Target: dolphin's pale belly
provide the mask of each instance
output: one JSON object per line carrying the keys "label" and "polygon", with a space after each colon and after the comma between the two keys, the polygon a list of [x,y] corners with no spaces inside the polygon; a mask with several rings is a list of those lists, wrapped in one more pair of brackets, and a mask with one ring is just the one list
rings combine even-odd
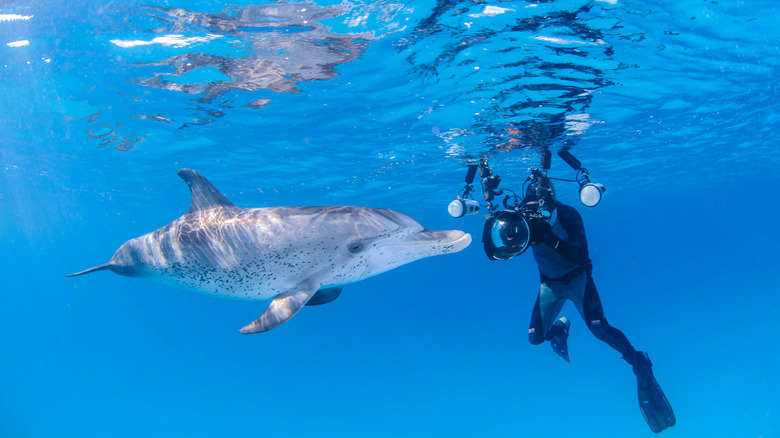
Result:
{"label": "dolphin's pale belly", "polygon": [[243,263],[233,269],[225,269],[217,267],[205,267],[195,264],[185,264],[175,263],[163,268],[155,269],[149,278],[198,292],[240,299],[261,300],[270,299],[292,287],[291,283],[279,279],[261,262],[255,263]]}
{"label": "dolphin's pale belly", "polygon": [[[211,293],[241,299],[269,299],[299,284],[302,279],[315,277],[333,259],[326,254],[337,249],[335,242],[326,243],[311,227],[290,230],[289,223],[280,220],[272,209],[230,209],[219,208],[186,215],[166,226],[128,242],[136,263],[143,266],[141,276],[204,293]],[[296,238],[290,239],[291,232]]]}

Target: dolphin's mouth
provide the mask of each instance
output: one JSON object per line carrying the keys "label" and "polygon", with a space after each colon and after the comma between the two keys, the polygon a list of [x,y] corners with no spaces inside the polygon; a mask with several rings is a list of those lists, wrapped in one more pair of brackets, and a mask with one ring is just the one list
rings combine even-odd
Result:
{"label": "dolphin's mouth", "polygon": [[445,230],[431,231],[425,230],[412,235],[410,241],[404,245],[415,246],[452,246],[452,252],[460,251],[470,245],[472,239],[470,234],[457,230]]}

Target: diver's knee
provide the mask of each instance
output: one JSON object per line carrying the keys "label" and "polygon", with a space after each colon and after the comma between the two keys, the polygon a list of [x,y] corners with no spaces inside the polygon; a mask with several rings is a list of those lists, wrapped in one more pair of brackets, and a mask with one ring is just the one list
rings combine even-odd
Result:
{"label": "diver's knee", "polygon": [[605,319],[600,319],[598,320],[590,320],[586,323],[589,329],[595,337],[601,340],[607,339],[609,335],[608,331],[609,325]]}
{"label": "diver's knee", "polygon": [[533,345],[537,345],[542,344],[545,340],[545,339],[542,333],[534,328],[530,328],[528,332],[529,342]]}

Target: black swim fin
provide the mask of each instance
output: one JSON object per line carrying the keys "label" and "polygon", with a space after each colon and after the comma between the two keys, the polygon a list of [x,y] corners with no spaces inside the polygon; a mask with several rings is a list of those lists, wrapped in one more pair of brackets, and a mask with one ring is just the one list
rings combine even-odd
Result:
{"label": "black swim fin", "polygon": [[562,317],[555,321],[555,322],[550,330],[550,342],[554,352],[565,360],[570,363],[567,342],[569,332],[569,328],[571,323],[567,318]]}
{"label": "black swim fin", "polygon": [[645,419],[651,429],[655,433],[659,433],[665,429],[673,426],[677,423],[674,413],[670,404],[656,380],[652,371],[652,364],[647,354],[637,350],[634,360],[634,372],[637,376],[638,392],[638,397],[640,408]]}

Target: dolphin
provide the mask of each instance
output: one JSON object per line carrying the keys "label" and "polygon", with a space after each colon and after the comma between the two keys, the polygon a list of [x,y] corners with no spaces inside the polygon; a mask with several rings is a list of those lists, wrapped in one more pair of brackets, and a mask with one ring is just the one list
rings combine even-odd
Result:
{"label": "dolphin", "polygon": [[71,277],[106,270],[125,276],[149,279],[207,294],[249,300],[273,300],[261,316],[239,331],[246,334],[268,331],[286,322],[304,306],[325,304],[338,298],[344,285],[368,278],[422,258],[461,251],[471,243],[471,236],[461,230],[429,231],[412,218],[396,211],[352,206],[243,208],[235,206],[202,175],[192,169],[182,169],[177,173],[189,186],[192,196],[189,211],[174,221],[154,231],[124,242],[108,262],[67,276]]}

